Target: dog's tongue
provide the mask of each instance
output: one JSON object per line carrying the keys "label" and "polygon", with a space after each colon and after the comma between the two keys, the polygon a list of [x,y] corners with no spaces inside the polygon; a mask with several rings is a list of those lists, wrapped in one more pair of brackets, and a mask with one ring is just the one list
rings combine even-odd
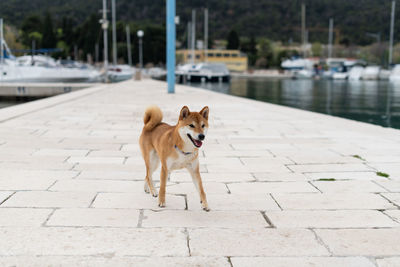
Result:
{"label": "dog's tongue", "polygon": [[202,141],[197,140],[193,139],[194,142],[197,147],[201,147],[202,145]]}

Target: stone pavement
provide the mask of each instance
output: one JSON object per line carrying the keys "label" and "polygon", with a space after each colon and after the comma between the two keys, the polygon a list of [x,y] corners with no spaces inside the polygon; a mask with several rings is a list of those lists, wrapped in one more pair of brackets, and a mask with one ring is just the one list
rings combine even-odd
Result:
{"label": "stone pavement", "polygon": [[[304,111],[249,100],[177,85],[177,93],[168,96],[164,82],[145,80],[140,82],[131,81],[97,87],[0,110],[0,266],[297,266],[377,266],[384,267],[400,265],[400,131]],[[210,127],[200,160],[203,180],[211,209],[208,213],[201,210],[198,196],[188,174],[183,171],[173,173],[167,188],[167,207],[158,209],[157,200],[143,192],[144,167],[138,144],[144,109],[151,104],[158,104],[164,112],[165,122],[174,123],[183,104],[196,111],[207,104],[210,108]],[[388,174],[388,178],[376,175],[377,171]]]}

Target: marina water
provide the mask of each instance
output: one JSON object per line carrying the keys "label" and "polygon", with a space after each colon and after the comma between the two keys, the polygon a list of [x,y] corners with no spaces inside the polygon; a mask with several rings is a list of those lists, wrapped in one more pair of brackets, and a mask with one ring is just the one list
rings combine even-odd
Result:
{"label": "marina water", "polygon": [[290,79],[256,78],[241,78],[233,77],[229,83],[191,83],[190,85],[232,95],[244,97],[276,104],[312,111],[369,123],[400,129],[400,84],[395,84],[388,81],[349,81],[300,79],[296,80]]}

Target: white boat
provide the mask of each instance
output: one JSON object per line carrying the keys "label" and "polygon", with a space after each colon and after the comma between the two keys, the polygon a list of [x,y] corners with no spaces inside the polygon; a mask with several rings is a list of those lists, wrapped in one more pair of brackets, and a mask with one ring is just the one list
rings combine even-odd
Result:
{"label": "white boat", "polygon": [[364,67],[360,66],[355,66],[351,68],[348,74],[348,80],[354,81],[359,80],[360,80],[362,75],[364,71]]}
{"label": "white boat", "polygon": [[229,81],[230,77],[230,73],[225,64],[221,63],[199,63],[197,64],[186,64],[178,67],[175,73],[177,78],[179,82],[183,82],[187,81],[194,82],[224,82]]}
{"label": "white boat", "polygon": [[313,63],[312,61],[308,59],[298,58],[293,58],[291,59],[287,59],[283,61],[282,60],[281,66],[283,69],[288,70],[297,70],[308,69],[312,69],[313,65]]}
{"label": "white boat", "polygon": [[167,71],[165,69],[157,67],[153,67],[153,68],[148,69],[147,74],[149,76],[152,78],[157,79],[161,79],[166,77],[167,73]]}
{"label": "white boat", "polygon": [[398,65],[395,65],[391,72],[390,76],[389,77],[389,81],[392,82],[399,83],[400,81],[400,64],[396,64]]}
{"label": "white boat", "polygon": [[356,62],[357,61],[353,59],[339,58],[328,58],[326,61],[329,70],[325,72],[324,71],[323,78],[331,78],[335,80],[343,80],[348,79],[349,74],[349,70],[353,67]]}
{"label": "white boat", "polygon": [[334,74],[333,72],[332,79],[337,80],[346,80],[348,77],[349,73],[347,72],[335,72]]}
{"label": "white boat", "polygon": [[379,80],[388,80],[390,76],[391,72],[390,70],[385,69],[381,69],[379,73]]}
{"label": "white boat", "polygon": [[130,79],[132,79],[132,78],[134,74],[134,69],[128,65],[110,65],[107,72],[108,78],[111,82],[118,82]]}
{"label": "white boat", "polygon": [[361,76],[361,79],[366,80],[377,80],[379,77],[380,69],[382,69],[378,66],[367,66],[363,72]]}
{"label": "white boat", "polygon": [[58,63],[51,57],[40,55],[36,55],[34,56],[24,56],[13,59],[5,59],[1,67],[2,70],[0,74],[0,81],[7,82],[94,82],[99,81],[100,73],[92,67],[86,66],[79,68],[67,68]]}
{"label": "white boat", "polygon": [[293,71],[292,78],[297,79],[308,79],[312,78],[314,73],[313,72],[312,70],[308,69],[301,69],[303,70]]}

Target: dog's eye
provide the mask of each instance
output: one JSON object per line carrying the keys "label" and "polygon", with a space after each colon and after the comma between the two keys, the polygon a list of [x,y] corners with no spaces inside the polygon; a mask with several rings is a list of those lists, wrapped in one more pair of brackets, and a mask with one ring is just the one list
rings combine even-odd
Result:
{"label": "dog's eye", "polygon": [[192,128],[194,128],[196,127],[192,124],[188,125]]}
{"label": "dog's eye", "polygon": [[202,128],[206,127],[204,126],[206,125],[202,125]]}

